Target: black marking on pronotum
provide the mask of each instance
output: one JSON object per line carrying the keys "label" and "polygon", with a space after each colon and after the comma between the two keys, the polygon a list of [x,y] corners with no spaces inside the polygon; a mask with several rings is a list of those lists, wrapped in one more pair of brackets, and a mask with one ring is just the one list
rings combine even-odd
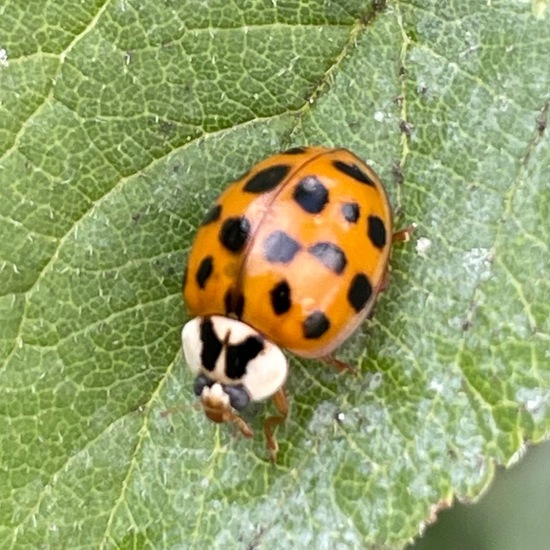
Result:
{"label": "black marking on pronotum", "polygon": [[237,253],[243,248],[250,233],[250,223],[246,217],[242,216],[240,217],[231,217],[225,220],[222,226],[219,237],[221,244],[227,249],[232,252]]}
{"label": "black marking on pronotum", "polygon": [[225,393],[229,396],[231,407],[236,410],[241,410],[250,402],[250,397],[245,388],[243,384],[233,385],[226,385],[222,385],[222,386]]}
{"label": "black marking on pronotum", "polygon": [[272,190],[282,182],[290,170],[290,166],[286,165],[275,165],[262,170],[250,178],[243,188],[244,192],[255,193],[264,193]]}
{"label": "black marking on pronotum", "polygon": [[283,152],[283,154],[294,155],[305,153],[308,149],[307,147],[302,146],[300,147],[294,147],[287,150]]}
{"label": "black marking on pronotum", "polygon": [[267,260],[272,263],[286,263],[290,262],[301,248],[298,242],[284,232],[282,231],[275,231],[266,238],[263,244],[264,255]]}
{"label": "black marking on pronotum", "polygon": [[306,339],[316,339],[320,337],[329,329],[330,325],[330,321],[324,313],[320,311],[315,311],[306,318],[303,322],[303,334]]}
{"label": "black marking on pronotum", "polygon": [[202,366],[209,371],[213,371],[215,368],[217,360],[222,350],[223,345],[214,331],[212,320],[209,318],[204,318],[201,323],[200,328],[200,338],[202,345],[201,353],[200,354]]}
{"label": "black marking on pronotum", "polygon": [[359,182],[371,186],[375,186],[374,181],[362,170],[355,164],[349,164],[345,162],[338,160],[333,161],[333,165],[336,169]]}
{"label": "black marking on pronotum", "polygon": [[294,189],[293,196],[294,199],[304,211],[314,214],[320,213],[324,208],[328,201],[328,190],[316,176],[306,176],[298,183]]}
{"label": "black marking on pronotum", "polygon": [[347,222],[354,223],[358,221],[360,214],[360,208],[358,204],[354,202],[350,202],[342,204],[342,213]]}
{"label": "black marking on pronotum", "polygon": [[233,289],[231,288],[227,290],[224,296],[224,300],[225,310],[226,315],[234,314],[239,320],[242,316],[244,308],[244,298],[243,294],[235,294]]}
{"label": "black marking on pronotum", "polygon": [[256,357],[264,348],[263,340],[259,337],[255,336],[249,336],[242,343],[235,345],[228,345],[226,349],[226,371],[225,373],[228,378],[235,380],[242,378],[245,374],[248,363]]}
{"label": "black marking on pronotum", "polygon": [[196,281],[200,289],[204,289],[207,281],[212,274],[213,270],[213,257],[209,255],[202,260],[196,273]]}
{"label": "black marking on pronotum", "polygon": [[369,300],[372,294],[372,286],[365,274],[359,272],[353,279],[347,294],[348,301],[356,312],[360,312]]}
{"label": "black marking on pronotum", "polygon": [[377,216],[372,215],[368,217],[368,236],[373,245],[377,248],[381,249],[385,246],[386,242],[386,231],[383,220]]}
{"label": "black marking on pronotum", "polygon": [[347,259],[345,253],[338,245],[328,242],[319,242],[308,248],[308,252],[314,256],[324,265],[335,273],[340,274],[343,272],[347,264]]}
{"label": "black marking on pronotum", "polygon": [[273,310],[276,315],[281,315],[287,312],[291,307],[291,290],[287,282],[288,281],[282,281],[275,286],[270,292],[271,303]]}
{"label": "black marking on pronotum", "polygon": [[202,225],[207,225],[216,221],[220,218],[221,213],[222,209],[221,205],[217,204],[214,204],[209,210],[206,214],[203,220]]}

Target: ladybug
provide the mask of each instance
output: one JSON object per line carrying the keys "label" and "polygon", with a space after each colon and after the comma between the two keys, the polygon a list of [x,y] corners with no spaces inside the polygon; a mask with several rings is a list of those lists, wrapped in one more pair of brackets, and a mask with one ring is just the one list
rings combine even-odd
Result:
{"label": "ladybug", "polygon": [[288,372],[288,362],[281,348],[305,358],[324,358],[342,371],[348,366],[329,355],[355,331],[372,309],[378,294],[386,287],[391,241],[408,239],[407,229],[392,236],[392,212],[386,192],[374,171],[350,151],[340,148],[296,147],[262,161],[224,191],[207,212],[189,255],[183,283],[183,297],[192,319],[182,329],[182,347],[187,364],[195,375],[194,389],[208,418],[215,422],[234,422],[245,436],[252,437],[252,430],[238,414],[249,402],[272,398],[278,413],[265,421],[263,427],[272,461],[278,449],[272,429],[286,419],[288,408],[284,387]]}

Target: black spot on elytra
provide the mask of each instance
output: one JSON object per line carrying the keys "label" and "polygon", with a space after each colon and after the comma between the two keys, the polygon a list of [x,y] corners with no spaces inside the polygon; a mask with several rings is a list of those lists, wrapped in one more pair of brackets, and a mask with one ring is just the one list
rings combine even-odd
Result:
{"label": "black spot on elytra", "polygon": [[275,314],[280,315],[286,313],[291,307],[291,289],[286,281],[282,281],[275,286],[270,292],[271,303]]}
{"label": "black spot on elytra", "polygon": [[202,224],[203,226],[214,222],[218,220],[220,217],[222,209],[221,205],[217,204],[212,206],[206,214],[203,220]]}
{"label": "black spot on elytra", "polygon": [[229,396],[231,407],[236,410],[241,410],[250,402],[250,397],[245,388],[241,383],[237,385],[223,385],[223,389],[225,393]]}
{"label": "black spot on elytra", "polygon": [[300,146],[302,147],[294,147],[287,150],[283,152],[283,154],[294,155],[302,154],[306,152],[308,149],[307,147]]}
{"label": "black spot on elytra", "polygon": [[386,230],[383,221],[377,216],[368,216],[368,236],[373,245],[381,250],[385,246],[386,242]]}
{"label": "black spot on elytra", "polygon": [[330,321],[324,313],[320,311],[315,311],[306,318],[303,322],[303,334],[306,339],[316,339],[320,337],[329,329],[330,325]]}
{"label": "black spot on elytra", "polygon": [[245,374],[248,363],[256,357],[264,348],[264,344],[261,338],[256,336],[250,336],[242,343],[235,345],[228,345],[226,351],[226,374],[228,378],[235,380],[242,378]]}
{"label": "black spot on elytra", "polygon": [[358,221],[360,214],[360,208],[358,204],[354,202],[350,202],[342,204],[342,213],[347,222],[354,223]]}
{"label": "black spot on elytra", "polygon": [[347,259],[343,250],[338,246],[329,242],[320,242],[308,248],[308,252],[314,256],[324,265],[335,273],[340,274],[343,272],[347,264]]}
{"label": "black spot on elytra", "polygon": [[293,196],[294,200],[299,204],[302,209],[309,213],[316,214],[321,212],[324,208],[328,201],[328,191],[321,181],[316,176],[307,176],[298,183],[294,189]]}
{"label": "black spot on elytra", "polygon": [[371,186],[375,186],[375,184],[371,178],[362,170],[355,164],[349,164],[339,160],[335,160],[337,161],[333,161],[333,165],[336,169],[359,182]]}
{"label": "black spot on elytra", "polygon": [[241,294],[235,295],[234,291],[231,288],[226,291],[224,298],[225,310],[226,315],[233,314],[240,319],[242,316],[244,308],[244,296]]}
{"label": "black spot on elytra", "polygon": [[285,165],[275,165],[260,171],[256,174],[244,185],[243,190],[250,193],[262,193],[270,191],[279,185],[289,172],[291,166]]}
{"label": "black spot on elytra", "polygon": [[286,263],[290,262],[301,248],[298,242],[282,231],[275,231],[266,238],[263,244],[265,258],[272,263]]}
{"label": "black spot on elytra", "polygon": [[213,271],[213,257],[209,255],[204,258],[201,262],[197,271],[196,276],[196,281],[200,289],[204,289],[207,281],[211,275]]}
{"label": "black spot on elytra", "polygon": [[201,362],[203,367],[209,371],[213,371],[215,368],[217,360],[222,350],[223,345],[215,333],[213,328],[213,324],[210,318],[204,318],[200,327],[200,339],[202,343],[201,355]]}
{"label": "black spot on elytra", "polygon": [[244,247],[250,232],[250,223],[247,218],[242,216],[240,217],[231,217],[225,220],[220,231],[219,239],[222,245],[231,252],[237,253]]}
{"label": "black spot on elytra", "polygon": [[347,297],[349,302],[356,312],[362,310],[369,300],[372,294],[372,287],[367,277],[363,273],[359,273],[353,279],[348,292]]}

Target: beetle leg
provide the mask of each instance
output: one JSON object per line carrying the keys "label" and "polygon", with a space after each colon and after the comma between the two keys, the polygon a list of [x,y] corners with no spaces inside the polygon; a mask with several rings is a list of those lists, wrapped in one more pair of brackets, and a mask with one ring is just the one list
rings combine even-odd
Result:
{"label": "beetle leg", "polygon": [[336,369],[339,373],[346,372],[353,374],[359,374],[356,368],[349,364],[336,358],[332,355],[328,355],[320,358],[320,360],[330,365]]}
{"label": "beetle leg", "polygon": [[412,234],[416,229],[417,225],[418,224],[414,223],[410,225],[394,233],[393,232],[392,241],[393,243],[400,242],[406,242],[410,240]]}
{"label": "beetle leg", "polygon": [[288,402],[284,388],[283,386],[273,396],[273,402],[279,413],[266,419],[264,423],[264,432],[271,463],[275,462],[278,449],[278,444],[273,432],[274,428],[285,421],[288,415]]}
{"label": "beetle leg", "polygon": [[233,422],[239,430],[243,436],[250,438],[253,437],[253,432],[247,422],[238,415],[231,412],[227,418],[226,422],[227,421]]}
{"label": "beetle leg", "polygon": [[[382,279],[379,287],[378,292],[383,292],[388,288],[389,284],[389,269],[387,266],[386,269],[382,277]],[[367,317],[368,319],[372,318],[374,311],[374,305],[371,311],[368,315]]]}

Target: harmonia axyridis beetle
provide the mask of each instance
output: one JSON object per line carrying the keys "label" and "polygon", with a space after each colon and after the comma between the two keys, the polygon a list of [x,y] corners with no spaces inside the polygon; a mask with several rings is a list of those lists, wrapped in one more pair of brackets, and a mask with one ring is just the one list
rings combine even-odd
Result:
{"label": "harmonia axyridis beetle", "polygon": [[[182,341],[185,358],[195,377],[194,391],[201,401],[206,415],[215,422],[234,422],[245,436],[252,436],[251,428],[237,413],[250,402],[272,397],[279,414],[265,420],[264,428],[268,447],[273,460],[278,447],[272,429],[286,418],[288,409],[284,386],[289,368],[282,347],[301,357],[327,358],[340,370],[346,366],[329,356],[361,323],[372,309],[379,292],[385,288],[392,237],[392,213],[386,193],[378,177],[371,168],[348,150],[316,147],[297,147],[260,162],[223,192],[205,216],[189,256],[183,284],[183,296],[192,319],[183,328]],[[408,234],[404,231],[393,236],[393,240],[405,240]]]}

